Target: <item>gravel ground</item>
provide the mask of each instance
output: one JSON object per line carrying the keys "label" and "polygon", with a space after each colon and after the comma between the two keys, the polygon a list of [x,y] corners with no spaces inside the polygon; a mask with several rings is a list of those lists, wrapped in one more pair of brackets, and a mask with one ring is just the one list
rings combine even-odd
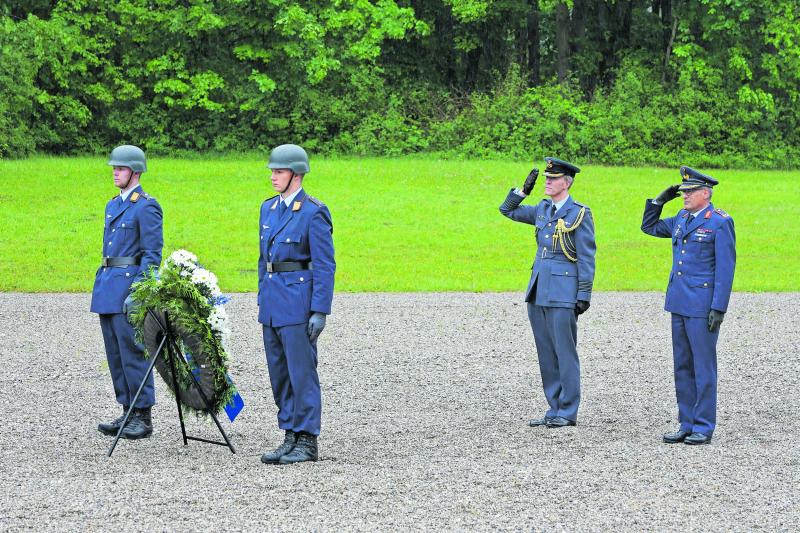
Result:
{"label": "gravel ground", "polygon": [[[259,455],[279,442],[253,294],[235,295],[228,307],[234,325],[232,374],[248,405],[234,424],[223,422],[239,452],[235,456],[222,447],[193,442],[183,447],[174,402],[158,377],[153,438],[137,442],[121,441],[111,459],[105,456],[111,440],[96,431],[97,423],[118,416],[105,360],[98,318],[88,312],[87,294],[0,294],[0,353],[5,369],[0,376],[0,408],[8,419],[1,433],[0,529],[54,530],[440,529],[567,530],[798,530],[800,487],[798,354],[800,318],[799,294],[735,294],[719,340],[719,426],[711,446],[662,445],[660,435],[676,427],[668,314],[662,310],[663,296],[655,293],[599,293],[578,325],[583,375],[583,399],[578,427],[561,429],[529,428],[525,422],[545,410],[532,339],[520,294],[339,294],[319,346],[324,408],[320,463],[285,467],[261,465]],[[189,434],[216,439],[213,423],[189,416]]]}

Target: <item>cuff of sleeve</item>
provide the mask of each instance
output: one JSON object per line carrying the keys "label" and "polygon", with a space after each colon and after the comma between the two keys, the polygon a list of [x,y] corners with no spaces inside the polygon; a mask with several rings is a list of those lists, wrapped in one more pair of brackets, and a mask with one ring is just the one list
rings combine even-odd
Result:
{"label": "cuff of sleeve", "polygon": [[579,291],[577,294],[577,300],[585,301],[589,302],[591,299],[591,292],[589,291]]}
{"label": "cuff of sleeve", "polygon": [[518,188],[513,189],[513,191],[514,193],[522,198],[527,198],[525,197],[529,196],[522,192],[522,190]]}

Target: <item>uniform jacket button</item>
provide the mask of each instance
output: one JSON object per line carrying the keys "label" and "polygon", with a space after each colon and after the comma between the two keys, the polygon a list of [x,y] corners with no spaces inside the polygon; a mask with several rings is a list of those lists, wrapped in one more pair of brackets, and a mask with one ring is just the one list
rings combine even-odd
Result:
{"label": "uniform jacket button", "polygon": [[268,278],[271,279],[272,278],[272,274],[269,274]]}
{"label": "uniform jacket button", "polygon": [[303,279],[305,278],[301,277],[299,279],[301,282],[305,280]]}
{"label": "uniform jacket button", "polygon": [[679,275],[682,275],[682,273],[683,272],[679,271],[678,270],[677,275],[681,276]]}

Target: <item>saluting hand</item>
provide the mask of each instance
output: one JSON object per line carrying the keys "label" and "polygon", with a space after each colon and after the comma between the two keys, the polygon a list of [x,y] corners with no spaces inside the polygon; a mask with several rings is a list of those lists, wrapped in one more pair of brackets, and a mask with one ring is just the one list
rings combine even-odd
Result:
{"label": "saluting hand", "polygon": [[538,168],[533,168],[527,177],[522,187],[522,191],[526,196],[530,194],[537,180],[539,172]]}
{"label": "saluting hand", "polygon": [[662,205],[680,196],[678,189],[681,186],[678,184],[669,187],[659,194],[659,195],[652,201],[657,204]]}
{"label": "saluting hand", "polygon": [[309,319],[307,330],[308,335],[311,342],[315,342],[323,330],[325,326],[326,322],[326,314],[318,312],[314,312]]}

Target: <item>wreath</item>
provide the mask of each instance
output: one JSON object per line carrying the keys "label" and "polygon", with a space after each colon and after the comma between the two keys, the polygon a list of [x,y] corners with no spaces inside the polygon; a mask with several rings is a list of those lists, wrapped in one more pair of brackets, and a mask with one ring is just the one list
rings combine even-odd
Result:
{"label": "wreath", "polygon": [[[173,393],[177,382],[181,404],[191,411],[202,414],[207,412],[205,398],[211,411],[217,414],[234,400],[237,391],[228,375],[227,362],[229,357],[226,348],[230,334],[227,315],[224,306],[230,299],[221,294],[215,275],[200,265],[195,255],[185,250],[177,250],[169,256],[160,270],[151,269],[142,280],[133,284],[131,293],[135,306],[129,318],[136,331],[137,341],[143,344],[148,358],[155,354],[162,341],[167,322],[179,349],[177,353],[171,349],[158,358],[155,367]],[[173,361],[176,375],[173,380]],[[203,394],[198,393],[198,384]]]}

